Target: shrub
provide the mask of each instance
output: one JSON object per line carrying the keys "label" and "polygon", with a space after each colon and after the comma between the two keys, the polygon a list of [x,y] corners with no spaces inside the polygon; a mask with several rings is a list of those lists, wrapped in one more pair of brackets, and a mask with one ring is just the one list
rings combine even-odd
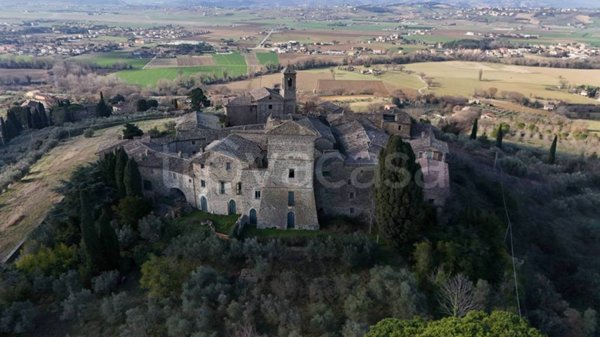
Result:
{"label": "shrub", "polygon": [[528,172],[527,166],[519,159],[515,157],[505,157],[499,161],[502,168],[505,172],[509,174],[514,176],[523,177],[527,176]]}
{"label": "shrub", "polygon": [[120,293],[111,295],[103,299],[100,306],[100,310],[101,314],[104,319],[108,324],[115,325],[121,322],[125,319],[125,312],[127,308],[127,292],[122,292]]}
{"label": "shrub", "polygon": [[69,270],[68,272],[61,274],[59,278],[54,280],[52,286],[53,292],[59,301],[67,298],[70,294],[78,292],[82,289],[82,285],[79,279],[78,273],[74,270]]}
{"label": "shrub", "polygon": [[16,267],[29,275],[40,273],[46,275],[59,275],[61,272],[66,271],[73,267],[77,260],[77,246],[71,246],[69,247],[62,243],[53,248],[43,247],[36,253],[24,255],[16,262]]}
{"label": "shrub", "polygon": [[157,242],[161,239],[162,235],[163,228],[163,224],[160,218],[159,218],[151,214],[141,219],[138,223],[138,227],[141,237],[145,240],[151,243]]}
{"label": "shrub", "polygon": [[115,270],[107,271],[92,279],[92,286],[95,294],[104,295],[111,293],[115,289],[119,282],[119,272]]}
{"label": "shrub", "polygon": [[90,128],[89,128],[85,130],[83,134],[85,138],[90,138],[94,136],[94,129]]}
{"label": "shrub", "polygon": [[68,298],[64,300],[61,304],[63,309],[59,319],[64,320],[75,320],[84,321],[89,319],[93,315],[93,311],[95,307],[94,299],[95,299],[91,291],[87,289],[83,289],[83,290],[77,293],[71,293]]}
{"label": "shrub", "polygon": [[180,291],[183,283],[193,268],[189,262],[172,257],[160,257],[152,256],[149,260],[144,263],[141,268],[142,275],[140,281],[140,286],[148,291],[149,297],[161,298],[173,295]]}
{"label": "shrub", "polygon": [[0,333],[5,334],[21,334],[32,331],[34,327],[34,322],[37,315],[37,311],[31,302],[26,301],[24,302],[15,302],[3,311],[0,311]]}

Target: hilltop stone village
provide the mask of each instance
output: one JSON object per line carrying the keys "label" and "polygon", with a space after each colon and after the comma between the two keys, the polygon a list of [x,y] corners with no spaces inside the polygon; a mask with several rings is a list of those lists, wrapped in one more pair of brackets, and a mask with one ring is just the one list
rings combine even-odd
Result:
{"label": "hilltop stone village", "polygon": [[379,153],[392,133],[410,142],[418,162],[422,168],[425,199],[438,207],[443,206],[449,194],[449,175],[446,160],[449,145],[437,139],[432,126],[415,122],[406,113],[392,110],[380,113],[359,114],[349,113],[331,103],[321,104],[315,112],[308,114],[296,114],[296,71],[290,67],[283,69],[281,87],[254,89],[231,100],[225,105],[226,128],[216,115],[192,112],[178,124],[176,136],[157,138],[144,137],[123,141],[111,148],[103,149],[100,154],[122,146],[129,155],[137,160],[143,179],[144,194],[149,197],[178,197],[198,209],[215,214],[228,215],[239,214],[242,222],[262,228],[299,229],[319,229],[319,216],[346,216],[370,223],[374,223],[374,181]]}

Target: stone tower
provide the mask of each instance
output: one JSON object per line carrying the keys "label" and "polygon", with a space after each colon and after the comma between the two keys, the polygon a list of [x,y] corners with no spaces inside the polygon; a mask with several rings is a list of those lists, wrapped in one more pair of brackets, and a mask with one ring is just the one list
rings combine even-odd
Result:
{"label": "stone tower", "polygon": [[283,74],[281,87],[282,89],[282,95],[284,99],[284,114],[291,114],[295,113],[296,109],[296,76],[297,74],[293,66],[289,65],[283,69],[282,74]]}
{"label": "stone tower", "polygon": [[268,167],[262,188],[262,195],[258,220],[258,228],[267,228],[274,227],[282,229],[319,229],[314,188],[314,142],[318,135],[316,131],[294,121],[287,121],[267,132],[268,154]]}

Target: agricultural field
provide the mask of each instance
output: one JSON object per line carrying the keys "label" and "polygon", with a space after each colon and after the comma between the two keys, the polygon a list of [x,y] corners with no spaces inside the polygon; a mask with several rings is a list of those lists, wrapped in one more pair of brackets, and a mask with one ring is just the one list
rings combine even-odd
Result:
{"label": "agricultural field", "polygon": [[134,69],[140,69],[144,67],[151,59],[145,58],[141,58],[131,55],[131,53],[126,51],[113,51],[115,52],[102,53],[86,54],[74,57],[71,59],[83,62],[97,65],[103,67],[110,67],[121,64],[125,64],[130,66]]}
{"label": "agricultural field", "polygon": [[[228,76],[235,77],[246,75],[248,70],[244,56],[238,53],[230,54],[216,54],[212,55],[212,60],[208,61],[205,56],[197,57],[187,57],[181,58],[181,63],[179,58],[164,62],[164,67],[160,67],[161,62],[156,66],[153,61],[151,66],[146,67],[142,69],[126,70],[117,72],[116,76],[130,84],[145,86],[154,86],[160,79],[173,80],[180,76],[191,76],[199,74],[219,78]],[[203,65],[193,65],[195,64],[205,64]]]}
{"label": "agricultural field", "polygon": [[[418,74],[423,72],[427,77],[431,77],[436,85],[428,90],[438,95],[450,95],[471,96],[477,89],[486,90],[492,86],[500,91],[517,91],[528,97],[545,99],[560,100],[575,103],[600,103],[596,100],[562,91],[556,89],[559,83],[560,75],[572,85],[589,85],[600,86],[600,70],[588,70],[530,67],[485,63],[450,61],[452,62],[421,63],[406,65],[406,69]],[[478,75],[481,69],[483,73],[483,80],[479,82]]]}
{"label": "agricultural field", "polygon": [[279,58],[277,54],[273,52],[258,52],[257,51],[256,56],[261,65],[267,65],[272,64],[276,65],[279,64]]}
{"label": "agricultural field", "polygon": [[[14,247],[46,217],[47,213],[56,202],[60,201],[61,197],[55,190],[77,167],[93,161],[97,159],[96,153],[100,148],[109,146],[118,142],[123,126],[117,126],[97,131],[91,139],[80,136],[65,141],[50,151],[31,167],[30,173],[20,181],[11,185],[8,190],[0,195],[0,237],[0,261],[4,258]],[[171,119],[161,119],[136,123],[141,129],[148,130],[156,126],[160,127]]]}

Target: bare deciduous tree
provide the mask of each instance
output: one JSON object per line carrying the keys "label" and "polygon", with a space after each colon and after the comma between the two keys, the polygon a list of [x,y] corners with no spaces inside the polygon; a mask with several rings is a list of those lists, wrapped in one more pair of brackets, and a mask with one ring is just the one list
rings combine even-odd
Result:
{"label": "bare deciduous tree", "polygon": [[475,300],[473,283],[461,274],[459,274],[446,280],[440,287],[438,300],[442,311],[447,314],[456,317],[461,317],[465,315],[470,311],[479,309],[479,306]]}

